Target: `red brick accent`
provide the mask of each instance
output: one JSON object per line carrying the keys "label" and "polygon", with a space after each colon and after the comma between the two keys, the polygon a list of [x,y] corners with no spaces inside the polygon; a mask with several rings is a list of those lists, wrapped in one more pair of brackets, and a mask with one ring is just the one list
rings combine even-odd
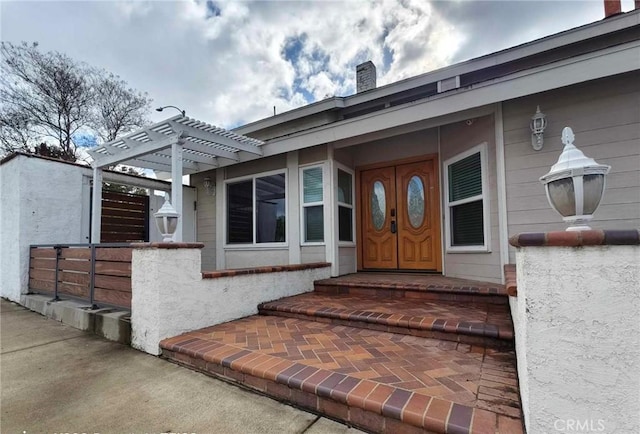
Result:
{"label": "red brick accent", "polygon": [[239,269],[233,269],[203,272],[201,276],[205,279],[211,279],[225,277],[230,277],[242,275],[281,272],[286,272],[320,268],[330,267],[331,263],[320,262],[322,263],[294,264],[290,265],[268,266]]}
{"label": "red brick accent", "polygon": [[517,297],[517,279],[516,264],[506,264],[504,267],[505,285],[508,295],[513,297]]}
{"label": "red brick accent", "polygon": [[599,230],[577,231],[558,231],[542,233],[523,233],[512,236],[509,240],[510,244],[515,247],[547,246],[562,247],[576,247],[589,246],[612,245],[640,245],[640,230],[633,229],[631,230]]}

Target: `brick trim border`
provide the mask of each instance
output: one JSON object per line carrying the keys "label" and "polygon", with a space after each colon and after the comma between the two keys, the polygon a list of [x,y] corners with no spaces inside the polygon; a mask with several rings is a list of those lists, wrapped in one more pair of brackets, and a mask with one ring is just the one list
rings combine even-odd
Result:
{"label": "brick trim border", "polygon": [[571,247],[594,246],[617,245],[640,245],[640,230],[636,229],[630,230],[599,230],[577,231],[559,231],[535,233],[523,233],[514,235],[509,238],[509,243],[515,247],[530,247],[534,246],[555,247]]}
{"label": "brick trim border", "polygon": [[169,242],[151,242],[147,243],[131,243],[131,247],[137,249],[147,249],[151,248],[164,249],[201,249],[205,247],[204,243],[195,243],[179,242],[175,243]]}
{"label": "brick trim border", "polygon": [[517,297],[517,272],[515,264],[506,264],[504,267],[505,287],[509,296],[513,297]]}
{"label": "brick trim border", "polygon": [[331,266],[331,263],[321,262],[316,263],[297,264],[273,266],[253,267],[254,268],[235,269],[221,270],[201,273],[204,279],[212,279],[224,277],[230,277],[242,275],[281,272],[301,271],[302,270],[322,268]]}

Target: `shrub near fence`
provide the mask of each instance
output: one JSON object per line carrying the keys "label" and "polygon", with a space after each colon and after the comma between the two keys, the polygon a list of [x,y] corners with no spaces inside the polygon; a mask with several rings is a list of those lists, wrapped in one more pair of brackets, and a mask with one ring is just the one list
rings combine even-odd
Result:
{"label": "shrub near fence", "polygon": [[[92,304],[101,304],[131,309],[131,249],[128,244],[120,245],[99,244],[94,246],[88,245],[54,246],[31,246],[30,253],[30,264],[29,287],[30,291],[50,293],[57,297],[67,297],[85,300]],[[92,257],[92,249],[95,249],[95,258]]]}

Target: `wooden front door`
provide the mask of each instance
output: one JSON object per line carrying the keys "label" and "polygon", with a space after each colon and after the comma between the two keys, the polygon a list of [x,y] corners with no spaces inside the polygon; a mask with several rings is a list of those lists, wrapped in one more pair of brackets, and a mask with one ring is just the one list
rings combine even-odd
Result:
{"label": "wooden front door", "polygon": [[428,159],[366,170],[360,172],[362,223],[362,268],[369,269],[427,270],[441,271],[441,251],[440,240],[437,159],[433,157]]}

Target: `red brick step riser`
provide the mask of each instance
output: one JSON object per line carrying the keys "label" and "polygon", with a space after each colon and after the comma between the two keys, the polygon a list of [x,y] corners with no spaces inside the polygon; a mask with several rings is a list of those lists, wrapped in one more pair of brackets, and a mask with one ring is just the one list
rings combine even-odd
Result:
{"label": "red brick step riser", "polygon": [[387,325],[361,321],[351,319],[329,318],[316,315],[312,316],[304,314],[268,309],[259,306],[259,314],[286,317],[352,327],[413,336],[443,340],[500,349],[513,348],[514,344],[512,339],[505,338],[501,339],[493,337],[463,334],[459,332],[449,332],[419,329],[410,327],[391,326]]}
{"label": "red brick step riser", "polygon": [[252,390],[268,396],[279,401],[322,415],[328,416],[365,431],[373,433],[388,434],[442,434],[408,424],[393,418],[338,402],[327,397],[323,397],[273,381],[255,376],[197,358],[193,358],[185,354],[164,349],[162,353],[163,358],[186,367],[196,370],[205,374]]}
{"label": "red brick step riser", "polygon": [[314,283],[314,291],[323,294],[345,294],[368,297],[393,298],[401,298],[432,301],[436,300],[445,301],[453,301],[469,303],[490,304],[495,304],[504,305],[508,304],[508,296],[505,294],[481,293],[476,293],[469,291],[460,291],[448,288],[433,288],[429,289],[419,288],[406,288],[398,287],[394,288],[384,287],[374,287],[363,285],[362,286],[338,284],[333,285]]}

